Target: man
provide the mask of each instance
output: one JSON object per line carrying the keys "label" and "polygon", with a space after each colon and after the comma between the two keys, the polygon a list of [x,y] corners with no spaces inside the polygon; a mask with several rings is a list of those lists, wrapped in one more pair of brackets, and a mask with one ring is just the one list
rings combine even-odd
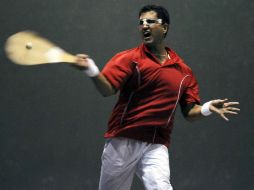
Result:
{"label": "man", "polygon": [[207,116],[214,112],[227,121],[228,119],[224,114],[237,114],[239,109],[234,107],[239,102],[228,102],[227,99],[221,100],[214,100],[206,103],[202,106],[200,105],[199,90],[197,82],[191,70],[173,50],[165,46],[165,38],[169,29],[170,20],[169,15],[166,9],[160,6],[153,5],[149,5],[142,8],[139,13],[139,26],[143,43],[137,47],[117,54],[109,61],[101,72],[89,56],[82,54],[77,55],[77,59],[76,66],[83,69],[88,76],[92,79],[99,92],[104,96],[110,96],[120,91],[119,98],[114,108],[108,124],[108,129],[105,135],[106,141],[102,157],[101,177],[99,187],[100,190],[126,190],[130,189],[134,174],[138,175],[147,190],[157,189],[160,190],[171,190],[168,151],[175,112],[178,102],[180,105],[184,116],[190,120]]}

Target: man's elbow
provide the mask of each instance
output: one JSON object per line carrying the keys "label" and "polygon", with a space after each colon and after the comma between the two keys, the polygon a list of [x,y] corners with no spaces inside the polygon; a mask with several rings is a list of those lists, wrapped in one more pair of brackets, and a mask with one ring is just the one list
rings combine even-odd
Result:
{"label": "man's elbow", "polygon": [[101,95],[104,97],[106,97],[111,96],[116,94],[116,90],[112,88],[112,89],[103,90],[99,90]]}

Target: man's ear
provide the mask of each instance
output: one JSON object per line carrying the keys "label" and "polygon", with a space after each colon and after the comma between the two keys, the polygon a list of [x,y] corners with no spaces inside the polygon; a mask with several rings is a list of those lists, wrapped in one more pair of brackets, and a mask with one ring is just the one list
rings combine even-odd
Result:
{"label": "man's ear", "polygon": [[165,23],[164,25],[163,23],[163,31],[165,35],[167,33],[169,29],[169,25]]}

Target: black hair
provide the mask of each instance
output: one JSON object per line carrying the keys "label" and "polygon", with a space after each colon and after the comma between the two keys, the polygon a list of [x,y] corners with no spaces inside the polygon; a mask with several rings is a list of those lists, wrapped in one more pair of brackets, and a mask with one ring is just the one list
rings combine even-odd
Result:
{"label": "black hair", "polygon": [[139,12],[139,16],[140,18],[141,14],[151,11],[153,11],[157,13],[157,17],[160,19],[162,19],[162,24],[166,23],[167,24],[169,25],[170,23],[170,17],[169,13],[164,7],[156,5],[147,5],[143,7],[142,7]]}

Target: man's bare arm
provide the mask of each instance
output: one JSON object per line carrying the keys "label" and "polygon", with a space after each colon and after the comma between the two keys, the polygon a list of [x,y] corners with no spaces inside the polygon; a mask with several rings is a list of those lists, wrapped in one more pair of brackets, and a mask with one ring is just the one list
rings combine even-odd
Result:
{"label": "man's bare arm", "polygon": [[[239,102],[228,102],[228,99],[216,99],[218,100],[213,100],[209,102],[208,107],[209,111],[215,113],[216,113],[222,118],[227,121],[229,121],[228,117],[226,117],[226,114],[235,115],[239,113],[240,109],[236,107],[234,107],[239,105]],[[204,117],[204,116],[201,111],[203,106],[195,104],[195,105],[190,108],[187,107],[183,109],[183,112],[186,118],[187,119],[191,121],[192,121],[199,118]]]}
{"label": "man's bare arm", "polygon": [[99,91],[101,95],[105,97],[113,95],[117,92],[116,91],[114,88],[106,78],[103,74],[100,73],[99,75],[95,77],[91,77],[91,78],[97,89]]}
{"label": "man's bare arm", "polygon": [[81,70],[84,70],[87,74],[91,78],[97,89],[101,94],[102,95],[106,97],[107,96],[109,96],[115,94],[117,91],[110,83],[106,78],[99,70],[95,64],[89,57],[88,55],[84,54],[79,54],[78,53],[76,62],[74,63],[74,67],[75,67]]}

